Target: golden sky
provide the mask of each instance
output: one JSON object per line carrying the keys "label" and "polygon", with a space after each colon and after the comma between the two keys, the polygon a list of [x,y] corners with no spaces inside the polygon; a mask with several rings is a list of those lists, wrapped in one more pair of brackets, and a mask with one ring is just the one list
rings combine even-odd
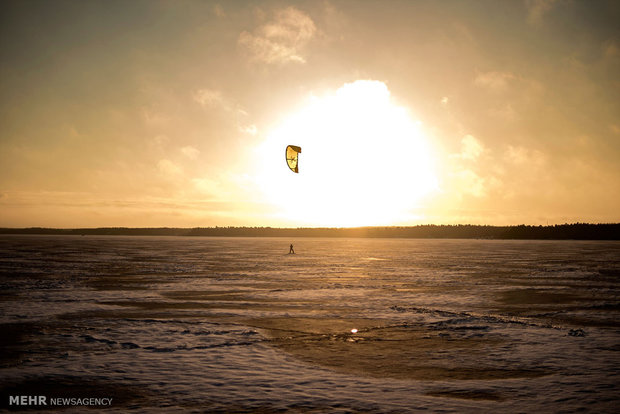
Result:
{"label": "golden sky", "polygon": [[[0,227],[200,226],[326,226],[448,224],[552,224],[568,222],[620,222],[620,5],[619,1],[540,0],[484,1],[186,1],[8,1],[0,2]],[[302,146],[298,175],[287,169],[284,153],[287,144]]]}

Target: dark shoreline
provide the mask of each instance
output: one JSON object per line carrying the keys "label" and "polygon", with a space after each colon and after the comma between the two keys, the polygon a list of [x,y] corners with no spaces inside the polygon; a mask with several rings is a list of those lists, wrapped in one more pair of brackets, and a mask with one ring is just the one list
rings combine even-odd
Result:
{"label": "dark shoreline", "polygon": [[506,226],[471,225],[429,225],[377,227],[335,228],[285,228],[263,227],[217,227],[171,228],[167,227],[153,228],[138,228],[114,227],[63,229],[35,227],[27,228],[0,228],[0,234],[65,235],[84,235],[177,236],[230,237],[323,237],[346,238],[406,238],[491,239],[506,240],[510,239],[557,240],[620,240],[620,223],[598,224],[574,223],[548,226],[532,226],[528,225]]}

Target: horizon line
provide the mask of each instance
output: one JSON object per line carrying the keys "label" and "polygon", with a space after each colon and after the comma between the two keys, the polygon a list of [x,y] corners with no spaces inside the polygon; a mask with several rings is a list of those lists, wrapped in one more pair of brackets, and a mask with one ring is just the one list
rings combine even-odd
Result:
{"label": "horizon line", "polygon": [[177,229],[181,230],[204,229],[272,229],[284,230],[307,229],[362,229],[377,228],[392,229],[405,228],[428,227],[457,227],[461,226],[476,227],[544,227],[552,227],[582,225],[596,226],[603,225],[620,225],[620,222],[567,222],[559,224],[528,224],[524,223],[518,224],[474,224],[470,223],[440,224],[429,223],[425,224],[401,225],[382,225],[348,226],[339,227],[331,226],[312,226],[282,227],[278,226],[226,225],[202,226],[182,227],[184,226],[147,226],[139,227],[117,226],[77,227],[52,227],[40,226],[10,227],[0,226],[0,230],[34,230],[38,229],[45,230],[88,230],[111,229],[145,230],[148,229]]}

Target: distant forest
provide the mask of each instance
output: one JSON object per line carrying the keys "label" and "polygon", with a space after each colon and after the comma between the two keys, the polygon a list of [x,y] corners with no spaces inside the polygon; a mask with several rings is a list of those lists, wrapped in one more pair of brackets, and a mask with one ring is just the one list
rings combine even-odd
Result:
{"label": "distant forest", "polygon": [[576,223],[546,226],[532,226],[528,225],[506,226],[462,225],[425,225],[398,227],[316,228],[232,227],[163,228],[132,228],[116,227],[75,229],[33,228],[0,228],[0,234],[78,235],[176,236],[239,237],[329,237],[352,238],[442,238],[465,239],[551,239],[596,240],[620,240],[620,223],[608,224]]}

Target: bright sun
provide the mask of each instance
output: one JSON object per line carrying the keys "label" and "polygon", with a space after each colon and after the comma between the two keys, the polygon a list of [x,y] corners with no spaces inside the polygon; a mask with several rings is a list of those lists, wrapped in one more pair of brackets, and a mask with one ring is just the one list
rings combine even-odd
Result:
{"label": "bright sun", "polygon": [[[285,121],[271,133],[259,148],[259,156],[263,163],[258,182],[268,201],[279,209],[278,218],[279,222],[297,223],[301,225],[346,227],[352,226],[404,224],[416,218],[412,212],[420,198],[438,188],[428,143],[420,132],[419,123],[411,119],[407,111],[391,102],[389,90],[383,82],[359,80],[345,85],[332,94],[319,98],[313,97],[305,107],[287,117]],[[291,173],[285,162],[285,147],[290,144],[299,146],[303,149],[299,157],[299,174]]]}

